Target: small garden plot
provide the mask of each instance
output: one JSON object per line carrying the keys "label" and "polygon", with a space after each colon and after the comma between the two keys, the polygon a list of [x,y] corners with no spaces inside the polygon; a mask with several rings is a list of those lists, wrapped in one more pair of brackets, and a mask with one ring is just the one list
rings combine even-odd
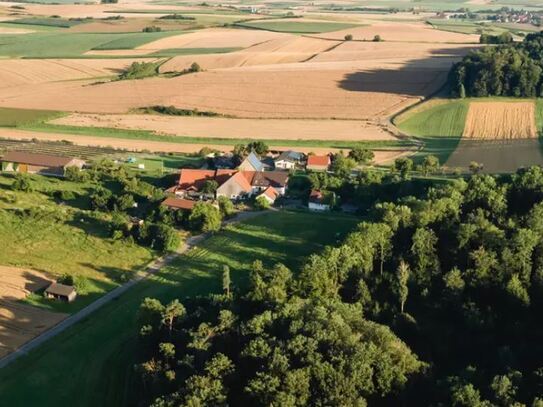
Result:
{"label": "small garden plot", "polygon": [[526,139],[537,138],[537,131],[535,119],[535,106],[533,102],[471,102],[467,114],[466,123],[463,134],[464,138],[487,139]]}

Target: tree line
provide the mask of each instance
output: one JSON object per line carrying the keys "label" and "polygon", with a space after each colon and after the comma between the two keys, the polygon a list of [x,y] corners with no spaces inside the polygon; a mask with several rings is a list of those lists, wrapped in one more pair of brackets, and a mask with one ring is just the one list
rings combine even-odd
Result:
{"label": "tree line", "polygon": [[543,169],[534,166],[509,176],[478,175],[428,188],[423,197],[405,196],[375,204],[369,217],[340,245],[310,256],[302,268],[295,273],[280,264],[268,268],[258,261],[253,264],[247,290],[233,286],[227,266],[222,271],[223,292],[205,297],[165,303],[146,298],[140,309],[142,362],[136,366],[142,381],[142,399],[152,406],[223,406],[230,405],[333,406],[396,405],[431,406],[543,406],[543,329],[539,323],[543,293]]}
{"label": "tree line", "polygon": [[538,32],[527,35],[521,43],[513,43],[503,36],[482,38],[481,41],[503,44],[484,48],[470,52],[459,62],[454,64],[449,74],[449,83],[452,95],[458,97],[510,96],[515,97],[538,97],[543,95],[543,82],[542,78],[543,66],[543,33]]}

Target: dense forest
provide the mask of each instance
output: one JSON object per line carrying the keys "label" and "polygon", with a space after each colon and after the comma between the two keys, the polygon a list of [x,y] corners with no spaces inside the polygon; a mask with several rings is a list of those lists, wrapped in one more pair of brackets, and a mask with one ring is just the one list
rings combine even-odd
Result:
{"label": "dense forest", "polygon": [[281,263],[269,268],[257,261],[252,266],[248,287],[236,287],[230,280],[230,269],[222,270],[223,293],[164,304],[149,298],[142,303],[140,341],[142,361],[135,367],[141,376],[143,404],[157,406],[474,406],[543,406],[543,331],[540,314],[543,304],[543,168],[533,167],[509,176],[476,175],[427,189],[423,197],[406,196],[376,204],[368,216],[342,244],[309,257],[301,270],[289,270]]}
{"label": "dense forest", "polygon": [[543,32],[528,34],[521,43],[507,43],[503,45],[489,46],[471,52],[453,66],[449,75],[449,82],[452,94],[457,97],[473,96],[473,97],[496,96],[530,97],[543,96]]}

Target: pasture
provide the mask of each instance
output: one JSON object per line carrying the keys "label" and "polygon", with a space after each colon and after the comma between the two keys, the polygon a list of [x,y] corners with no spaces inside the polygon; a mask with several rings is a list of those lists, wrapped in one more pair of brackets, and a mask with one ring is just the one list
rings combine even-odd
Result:
{"label": "pasture", "polygon": [[394,119],[394,123],[403,131],[412,136],[427,137],[461,137],[464,131],[465,124],[469,103],[465,100],[441,100],[437,99],[426,102],[401,114]]}
{"label": "pasture", "polygon": [[[88,304],[123,281],[127,281],[135,272],[151,260],[153,253],[147,249],[136,245],[110,239],[108,225],[103,215],[85,210],[89,208],[88,202],[80,198],[92,185],[77,183],[39,176],[32,176],[33,192],[11,191],[12,176],[0,175],[0,255],[2,265],[36,270],[46,273],[53,278],[66,274],[83,277],[89,281],[87,292],[82,294],[76,302],[68,304],[47,301],[39,295],[29,297],[28,302],[49,309],[72,312]],[[55,198],[58,191],[71,191],[75,197],[68,205],[59,205]]]}
{"label": "pasture", "polygon": [[33,33],[22,35],[0,35],[0,56],[7,57],[46,58],[81,57],[84,53],[94,49],[102,49],[106,50],[115,49],[129,49],[134,48],[155,40],[179,33],[174,31],[169,31],[153,33],[74,33],[68,34],[56,31],[51,32]]}
{"label": "pasture", "polygon": [[[342,239],[359,221],[355,218],[341,215],[280,212],[267,213],[237,225],[231,226],[204,242],[196,249],[184,255],[153,277],[140,283],[115,301],[111,302],[88,319],[75,326],[0,372],[0,394],[8,405],[40,405],[45,407],[63,405],[77,397],[79,407],[102,405],[126,406],[133,405],[138,396],[139,382],[133,369],[127,368],[137,362],[137,311],[142,300],[147,297],[160,298],[163,302],[180,297],[190,297],[220,290],[220,274],[224,264],[230,265],[234,285],[239,286],[245,283],[250,263],[257,259],[262,260],[267,267],[279,261],[296,271],[310,253],[321,251],[325,244],[334,244]],[[58,390],[52,392],[47,390],[53,387]]]}

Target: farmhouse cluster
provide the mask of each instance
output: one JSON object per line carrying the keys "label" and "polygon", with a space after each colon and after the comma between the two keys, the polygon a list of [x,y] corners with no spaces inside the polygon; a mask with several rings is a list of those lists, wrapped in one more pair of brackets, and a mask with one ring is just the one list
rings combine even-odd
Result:
{"label": "farmhouse cluster", "polygon": [[[330,156],[307,155],[293,151],[285,151],[278,154],[261,158],[253,151],[235,168],[223,168],[229,162],[229,157],[221,156],[214,158],[213,162],[216,169],[181,169],[177,184],[167,190],[170,195],[162,204],[172,209],[191,210],[198,201],[212,201],[219,198],[224,197],[236,202],[245,201],[249,199],[264,199],[272,206],[278,198],[285,196],[287,191],[290,172],[296,170],[325,171],[329,169],[331,162]],[[314,191],[311,196],[312,204],[309,209],[320,210],[327,210],[330,206],[322,206],[318,191]]]}

